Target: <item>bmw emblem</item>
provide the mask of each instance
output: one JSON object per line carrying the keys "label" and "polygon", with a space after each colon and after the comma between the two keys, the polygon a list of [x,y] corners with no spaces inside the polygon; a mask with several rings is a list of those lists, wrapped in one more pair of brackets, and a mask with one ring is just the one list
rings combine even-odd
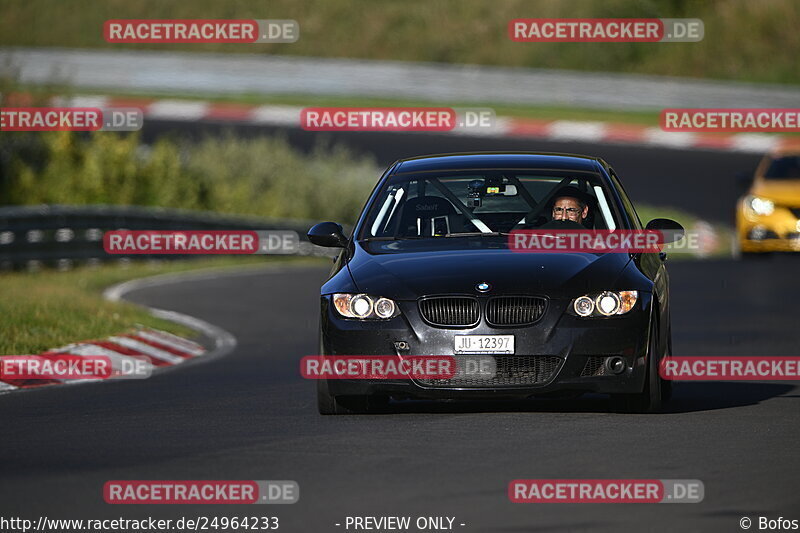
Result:
{"label": "bmw emblem", "polygon": [[476,289],[480,292],[488,292],[491,288],[490,284],[486,282],[482,282],[476,285]]}

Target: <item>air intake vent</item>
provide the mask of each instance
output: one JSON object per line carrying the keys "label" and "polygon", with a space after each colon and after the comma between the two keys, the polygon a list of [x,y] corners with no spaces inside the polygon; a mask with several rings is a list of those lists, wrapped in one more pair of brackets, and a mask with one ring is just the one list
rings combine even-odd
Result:
{"label": "air intake vent", "polygon": [[471,297],[432,297],[419,300],[419,306],[420,312],[424,320],[435,326],[460,327],[475,326],[479,320],[479,306],[477,300]]}
{"label": "air intake vent", "polygon": [[605,363],[606,357],[598,356],[589,356],[585,365],[581,373],[581,377],[602,376],[606,375],[604,363]]}
{"label": "air intake vent", "polygon": [[546,306],[546,301],[544,298],[520,296],[513,296],[509,297],[500,297],[492,298],[488,301],[486,311],[486,319],[489,324],[499,326],[515,326],[531,324],[539,320],[544,314]]}
{"label": "air intake vent", "polygon": [[466,388],[487,388],[510,387],[532,385],[543,385],[552,380],[561,366],[563,359],[555,356],[524,356],[504,355],[495,357],[496,372],[493,376],[483,377],[472,377],[466,374],[464,369],[467,360],[476,356],[455,356],[457,369],[456,376],[450,379],[440,379],[418,380],[422,384],[435,387]]}

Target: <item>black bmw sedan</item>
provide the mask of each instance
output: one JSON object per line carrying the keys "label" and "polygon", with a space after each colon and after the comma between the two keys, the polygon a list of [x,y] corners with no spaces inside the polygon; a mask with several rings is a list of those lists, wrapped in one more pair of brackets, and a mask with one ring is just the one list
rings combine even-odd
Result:
{"label": "black bmw sedan", "polygon": [[[400,160],[390,166],[374,189],[350,236],[344,235],[341,225],[327,221],[311,228],[307,237],[316,245],[342,248],[326,283],[321,287],[320,356],[451,356],[458,367],[452,375],[401,379],[318,379],[318,407],[321,414],[364,412],[385,408],[391,399],[520,399],[539,396],[573,397],[589,392],[610,394],[615,409],[638,412],[656,412],[669,397],[671,383],[659,377],[659,360],[671,352],[669,282],[663,252],[572,252],[520,253],[511,246],[509,236],[520,230],[572,227],[608,232],[645,229],[613,169],[600,158],[565,154],[486,152],[427,156]],[[682,230],[676,222],[656,218],[645,228]]]}

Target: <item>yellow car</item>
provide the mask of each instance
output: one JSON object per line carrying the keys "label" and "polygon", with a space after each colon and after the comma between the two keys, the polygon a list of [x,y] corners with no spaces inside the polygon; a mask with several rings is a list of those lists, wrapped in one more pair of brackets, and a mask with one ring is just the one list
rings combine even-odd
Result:
{"label": "yellow car", "polygon": [[800,149],[776,151],[765,156],[757,167],[752,184],[747,194],[738,201],[736,220],[738,242],[741,253],[751,253],[781,251],[800,251]]}

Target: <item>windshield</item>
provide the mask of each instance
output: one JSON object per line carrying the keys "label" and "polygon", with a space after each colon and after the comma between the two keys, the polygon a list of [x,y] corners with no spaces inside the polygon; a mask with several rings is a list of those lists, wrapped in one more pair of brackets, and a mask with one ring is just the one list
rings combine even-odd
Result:
{"label": "windshield", "polygon": [[776,158],[770,164],[765,174],[765,179],[783,179],[787,180],[796,179],[800,179],[800,155],[795,155]]}
{"label": "windshield", "polygon": [[548,228],[554,220],[569,219],[572,226],[590,229],[615,229],[621,226],[617,211],[597,174],[554,171],[547,172],[498,170],[434,174],[429,173],[396,175],[387,182],[371,206],[358,239],[384,240],[407,239],[429,239],[464,236],[500,235],[516,230]]}

